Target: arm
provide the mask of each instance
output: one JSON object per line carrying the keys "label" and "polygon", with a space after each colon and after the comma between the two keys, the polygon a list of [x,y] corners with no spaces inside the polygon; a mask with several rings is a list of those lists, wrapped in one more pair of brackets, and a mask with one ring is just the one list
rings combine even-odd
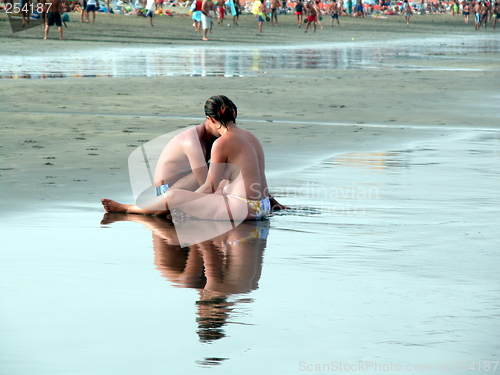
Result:
{"label": "arm", "polygon": [[193,129],[193,134],[190,133],[188,138],[182,142],[182,150],[188,159],[191,170],[197,182],[200,186],[205,182],[207,178],[208,168],[206,163],[205,158],[200,141],[197,134],[196,129]]}
{"label": "arm", "polygon": [[224,150],[223,143],[219,140],[215,141],[212,148],[212,154],[211,161],[206,180],[196,191],[201,193],[208,194],[214,193],[220,186],[221,181],[222,182],[227,162],[227,156]]}

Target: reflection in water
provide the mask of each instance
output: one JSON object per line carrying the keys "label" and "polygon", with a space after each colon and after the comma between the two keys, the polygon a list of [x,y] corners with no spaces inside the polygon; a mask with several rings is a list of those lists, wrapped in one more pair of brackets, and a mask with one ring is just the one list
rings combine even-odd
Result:
{"label": "reflection in water", "polygon": [[388,152],[358,152],[354,153],[349,153],[336,156],[330,160],[325,161],[324,164],[328,165],[339,166],[355,167],[373,169],[383,169],[387,168],[388,164]]}
{"label": "reflection in water", "polygon": [[[485,53],[498,53],[500,49],[500,41],[486,36],[482,38],[464,38],[454,42],[438,40],[426,40],[425,44],[413,41],[402,44],[371,43],[367,44],[332,44],[313,47],[255,48],[246,48],[242,47],[238,49],[201,47],[191,48],[149,47],[109,48],[105,50],[91,50],[82,55],[81,51],[68,50],[55,61],[50,53],[27,56],[11,55],[3,55],[0,69],[0,78],[25,78],[32,79],[55,78],[100,77],[183,76],[250,76],[272,71],[284,74],[289,70],[348,69],[384,68],[389,60],[392,64],[404,61],[402,66],[390,66],[394,68],[412,68],[407,61],[414,61],[417,69],[419,61],[438,60],[448,61],[449,56]],[[446,69],[453,69],[446,65]]]}
{"label": "reflection in water", "polygon": [[[108,224],[118,221],[132,221],[139,222],[151,230],[153,235],[154,262],[161,275],[178,287],[198,289],[199,299],[196,303],[199,341],[207,343],[225,337],[224,327],[239,305],[251,303],[251,298],[235,298],[235,295],[240,295],[257,289],[261,273],[263,255],[269,230],[269,221],[245,221],[231,230],[206,241],[185,247],[181,247],[174,225],[164,218],[152,216],[119,214],[105,214],[102,224]],[[196,221],[205,233],[211,228],[217,233],[219,221]],[[207,363],[213,364],[214,359],[210,358]]]}

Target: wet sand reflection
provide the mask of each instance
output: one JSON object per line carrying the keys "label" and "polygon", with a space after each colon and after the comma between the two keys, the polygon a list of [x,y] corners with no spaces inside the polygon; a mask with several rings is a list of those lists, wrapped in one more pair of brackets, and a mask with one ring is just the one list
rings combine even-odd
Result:
{"label": "wet sand reflection", "polygon": [[[262,269],[263,253],[266,246],[269,229],[269,221],[246,221],[226,232],[211,239],[182,248],[173,224],[165,218],[141,215],[113,214],[105,214],[101,224],[109,224],[119,221],[130,221],[139,222],[152,231],[154,254],[154,264],[161,274],[175,286],[185,288],[193,288],[198,290],[197,312],[198,334],[200,341],[208,343],[225,337],[224,327],[231,319],[231,313],[241,304],[251,303],[252,299],[247,297],[235,298],[235,296],[247,293],[257,289]],[[213,226],[213,233],[218,233],[219,221],[196,221],[205,233]]]}

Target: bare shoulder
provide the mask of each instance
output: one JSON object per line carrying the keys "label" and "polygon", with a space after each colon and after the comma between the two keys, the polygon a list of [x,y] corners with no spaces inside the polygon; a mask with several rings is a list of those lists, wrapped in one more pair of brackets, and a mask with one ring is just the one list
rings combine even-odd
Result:
{"label": "bare shoulder", "polygon": [[193,144],[197,141],[199,142],[199,139],[198,134],[195,127],[192,128],[186,129],[186,130],[180,133],[173,138],[174,139],[178,142],[189,146]]}

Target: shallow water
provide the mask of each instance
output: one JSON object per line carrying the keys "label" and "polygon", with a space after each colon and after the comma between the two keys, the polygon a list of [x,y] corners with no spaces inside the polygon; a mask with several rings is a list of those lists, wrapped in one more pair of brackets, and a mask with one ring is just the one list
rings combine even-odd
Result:
{"label": "shallow water", "polygon": [[[271,72],[275,74],[286,74],[297,70],[340,69],[376,69],[380,68],[411,69],[481,70],[481,61],[493,62],[496,57],[489,57],[485,54],[500,52],[500,40],[494,36],[461,36],[456,38],[415,40],[405,41],[336,43],[295,47],[248,47],[228,48],[206,47],[187,48],[179,47],[143,47],[109,48],[84,51],[78,50],[66,50],[56,61],[51,54],[33,54],[29,56],[9,55],[2,56],[2,63],[0,67],[0,78],[7,79],[17,78],[34,79],[57,78],[106,77],[196,76],[252,76]],[[465,59],[469,54],[484,54],[472,61],[478,64],[473,68],[465,68],[446,63],[458,55]],[[422,62],[439,61],[438,67],[430,67]]]}
{"label": "shallow water", "polygon": [[[2,373],[9,374],[197,374],[212,369],[218,374],[278,374],[311,373],[310,369],[334,370],[340,361],[346,365],[378,366],[412,366],[428,373],[456,372],[459,362],[497,361],[500,347],[500,261],[498,229],[500,222],[500,199],[497,192],[500,181],[500,132],[479,130],[381,151],[338,154],[322,160],[296,174],[274,174],[273,189],[279,199],[294,209],[275,216],[257,228],[249,226],[190,248],[177,246],[171,225],[161,220],[133,217],[138,222],[124,221],[121,215],[106,218],[111,223],[101,224],[102,214],[97,208],[65,205],[29,216],[15,216],[0,228],[3,246],[0,265],[1,299],[8,302],[1,311]],[[365,373],[374,373],[374,367],[368,367]]]}

